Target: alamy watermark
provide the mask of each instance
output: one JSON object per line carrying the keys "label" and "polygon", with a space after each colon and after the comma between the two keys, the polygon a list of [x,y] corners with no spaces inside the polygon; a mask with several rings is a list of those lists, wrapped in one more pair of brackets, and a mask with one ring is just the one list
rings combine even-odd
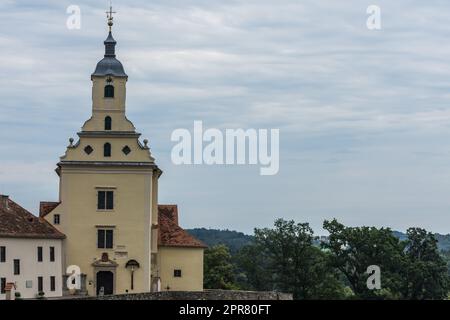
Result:
{"label": "alamy watermark", "polygon": [[371,5],[367,8],[366,12],[369,16],[366,21],[366,25],[369,30],[381,30],[381,8],[377,5]]}
{"label": "alamy watermark", "polygon": [[202,121],[194,121],[193,134],[187,129],[180,128],[173,131],[171,137],[171,141],[178,143],[172,148],[171,156],[172,162],[176,165],[200,165],[204,164],[209,165],[260,165],[260,175],[276,175],[279,171],[279,129],[226,129],[224,133],[220,130],[215,128],[211,128],[204,130]]}
{"label": "alamy watermark", "polygon": [[81,270],[79,266],[75,265],[72,265],[67,267],[66,272],[67,276],[66,285],[69,290],[80,290],[81,288]]}
{"label": "alamy watermark", "polygon": [[69,16],[66,21],[66,27],[70,30],[77,30],[81,29],[81,8],[77,5],[71,5],[67,7],[66,12]]}
{"label": "alamy watermark", "polygon": [[367,268],[366,273],[370,275],[369,276],[366,283],[369,290],[377,290],[381,289],[381,268],[376,265],[372,265]]}

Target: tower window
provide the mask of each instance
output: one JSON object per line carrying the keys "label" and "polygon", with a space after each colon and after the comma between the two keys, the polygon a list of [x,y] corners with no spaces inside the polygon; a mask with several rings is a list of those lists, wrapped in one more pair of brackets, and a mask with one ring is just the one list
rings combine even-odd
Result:
{"label": "tower window", "polygon": [[114,192],[112,191],[98,191],[98,204],[97,209],[100,210],[113,210],[114,208]]}
{"label": "tower window", "polygon": [[109,143],[105,143],[104,146],[104,157],[111,157],[111,144]]}
{"label": "tower window", "polygon": [[92,147],[89,145],[84,148],[85,153],[89,155],[94,151]]}
{"label": "tower window", "polygon": [[112,249],[113,247],[113,230],[112,230],[101,229],[97,230],[97,239],[98,237],[97,244],[97,248],[102,249]]}
{"label": "tower window", "polygon": [[108,117],[105,117],[105,130],[112,130],[112,118],[110,116],[106,116]]}
{"label": "tower window", "polygon": [[105,88],[104,93],[104,97],[107,98],[114,98],[114,86],[110,85],[106,85]]}
{"label": "tower window", "polygon": [[125,146],[122,150],[122,152],[126,155],[128,155],[131,151],[131,149],[127,146]]}
{"label": "tower window", "polygon": [[55,225],[59,225],[60,223],[60,216],[59,214],[55,214],[53,217],[53,222]]}

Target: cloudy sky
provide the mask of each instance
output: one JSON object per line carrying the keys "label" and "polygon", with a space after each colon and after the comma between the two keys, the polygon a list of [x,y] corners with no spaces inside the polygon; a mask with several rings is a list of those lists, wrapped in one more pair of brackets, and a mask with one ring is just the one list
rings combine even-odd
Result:
{"label": "cloudy sky", "polygon": [[[152,151],[164,173],[160,180],[160,203],[178,203],[183,226],[225,228],[249,232],[255,227],[270,226],[275,218],[282,217],[310,223],[320,235],[323,220],[335,217],[345,224],[387,226],[403,231],[410,226],[421,226],[436,232],[450,233],[450,23],[450,2],[442,0],[419,1],[355,0],[340,1],[308,0],[192,0],[176,1],[116,0],[114,36],[118,42],[117,54],[129,75],[127,109],[128,116],[151,145]],[[91,74],[104,53],[103,41],[106,37],[105,1],[70,0],[1,0],[0,5],[0,190],[36,214],[40,200],[58,200],[58,180],[54,169],[67,144],[91,113]],[[260,176],[258,166],[174,166],[170,160],[172,130],[179,128],[192,129],[194,120],[202,120],[205,127],[225,128],[280,128],[280,170],[277,176]],[[373,4],[381,6],[382,30],[367,30],[367,7]],[[81,8],[81,30],[68,30],[66,8],[73,4]]]}

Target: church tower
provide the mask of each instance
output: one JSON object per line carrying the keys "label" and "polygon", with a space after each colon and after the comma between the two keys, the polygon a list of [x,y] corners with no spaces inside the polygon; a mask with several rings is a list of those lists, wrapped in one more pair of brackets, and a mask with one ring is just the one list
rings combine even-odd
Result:
{"label": "church tower", "polygon": [[116,43],[112,34],[113,18],[111,9],[108,15],[109,34],[104,42],[105,48],[104,58],[98,63],[91,77],[92,83],[92,117],[84,123],[77,142],[71,139],[64,156],[62,156],[56,170],[60,178],[59,203],[45,218],[65,235],[63,267],[78,266],[81,272],[81,291],[87,291],[90,295],[147,292],[154,290],[157,275],[155,274],[158,245],[157,225],[158,221],[158,180],[162,172],[157,166],[149,148],[147,139],[142,141],[133,124],[126,118],[126,86],[128,77],[123,66],[116,56]]}

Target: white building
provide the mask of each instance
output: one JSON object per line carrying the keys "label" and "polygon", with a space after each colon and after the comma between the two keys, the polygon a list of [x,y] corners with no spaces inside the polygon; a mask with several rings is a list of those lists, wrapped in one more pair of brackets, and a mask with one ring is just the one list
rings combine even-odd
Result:
{"label": "white building", "polygon": [[65,236],[44,220],[33,215],[6,196],[0,195],[0,300],[6,299],[6,285],[12,282],[15,286],[15,293],[19,292],[22,299],[36,298],[39,292],[43,292],[45,297],[57,297],[62,296],[62,242]]}

